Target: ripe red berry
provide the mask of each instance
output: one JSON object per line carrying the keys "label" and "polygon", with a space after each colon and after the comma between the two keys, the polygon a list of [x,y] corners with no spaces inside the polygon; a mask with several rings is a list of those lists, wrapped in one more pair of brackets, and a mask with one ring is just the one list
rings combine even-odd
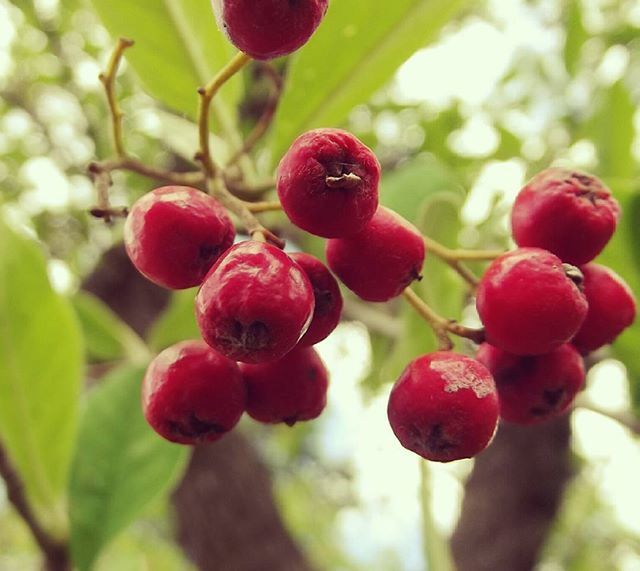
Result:
{"label": "ripe red berry", "polygon": [[388,405],[388,417],[394,433],[404,447],[429,460],[447,462],[474,456],[488,446],[495,432],[498,420],[498,401],[494,382],[488,370],[479,362],[465,356],[451,352],[437,352],[417,358],[408,365],[392,389]]}
{"label": "ripe red berry", "polygon": [[564,265],[558,257],[544,250],[536,248],[520,248],[501,256],[492,262],[483,276],[478,287],[476,305],[481,320],[485,328],[488,342],[508,352],[520,355],[531,355],[547,353],[568,342],[577,332],[586,317],[588,304],[584,295],[574,280],[579,282],[582,276],[575,267]]}
{"label": "ripe red berry", "polygon": [[301,267],[309,279],[314,292],[315,307],[311,323],[307,331],[299,342],[299,346],[308,346],[316,344],[326,338],[336,327],[340,320],[343,303],[342,296],[337,281],[322,262],[316,258],[306,253],[294,253],[289,256]]}
{"label": "ripe red berry", "polygon": [[633,293],[623,279],[612,270],[600,265],[592,263],[586,265],[581,268],[584,278],[584,290],[589,306],[586,318],[580,329],[571,342],[581,353],[586,354],[614,341],[617,336],[634,322],[636,314],[636,304]]}
{"label": "ripe red berry", "polygon": [[297,347],[278,361],[258,364],[241,364],[241,370],[247,386],[247,413],[256,420],[266,423],[285,423],[291,426],[299,421],[311,420],[319,416],[326,404],[326,397],[328,382],[328,376],[324,365],[314,349],[310,347]]}
{"label": "ripe red berry", "polygon": [[326,256],[330,268],[346,286],[364,300],[381,302],[386,301],[400,294],[412,281],[419,279],[425,256],[425,248],[423,238],[416,228],[396,213],[384,207],[380,207],[369,223],[362,231],[352,237],[328,240],[326,248]]}
{"label": "ripe red berry", "polygon": [[253,241],[247,241],[235,245],[215,264],[205,279],[196,297],[196,315],[201,332],[205,341],[216,350],[233,360],[252,363],[277,360],[291,350],[306,331],[312,318],[314,307],[313,289],[305,273],[288,255],[272,245]]}
{"label": "ripe red berry", "polygon": [[476,358],[487,367],[495,379],[500,403],[500,415],[504,420],[519,424],[534,424],[557,417],[564,413],[584,385],[585,371],[582,358],[572,345],[566,344],[547,354],[535,356],[519,356],[511,354],[484,342],[480,347]]}
{"label": "ripe red berry", "polygon": [[349,236],[358,232],[367,224],[374,214],[378,205],[378,188],[380,177],[380,165],[373,152],[350,133],[337,129],[318,129],[305,133],[296,139],[279,164],[277,176],[277,190],[283,210],[294,224],[306,231],[319,236],[330,238]]}
{"label": "ripe red berry", "polygon": [[125,223],[124,232],[125,247],[132,262],[139,271],[156,284],[171,289],[183,289],[199,285],[215,261],[233,244],[235,233],[233,225],[225,210],[215,199],[194,188],[177,186],[168,186],[153,190],[142,197],[133,205]]}
{"label": "ripe red berry", "polygon": [[301,2],[289,0],[213,0],[213,7],[219,27],[224,30],[231,42],[240,50],[257,60],[266,60],[290,54],[306,43],[322,21],[328,6],[328,0],[305,0]]}
{"label": "ripe red berry", "polygon": [[176,443],[187,444],[215,441],[236,425],[245,409],[246,399],[246,388],[237,364],[219,354],[201,341],[183,341],[162,351],[150,364],[144,378],[142,388],[142,405],[145,418],[154,430],[164,438]]}
{"label": "ripe red berry", "polygon": [[531,246],[547,249],[566,262],[577,265],[585,264],[597,256],[609,241],[615,230],[620,214],[620,207],[608,188],[596,177],[580,172],[557,168],[552,168],[539,173],[520,191],[512,210],[512,227],[514,239],[519,246]]}

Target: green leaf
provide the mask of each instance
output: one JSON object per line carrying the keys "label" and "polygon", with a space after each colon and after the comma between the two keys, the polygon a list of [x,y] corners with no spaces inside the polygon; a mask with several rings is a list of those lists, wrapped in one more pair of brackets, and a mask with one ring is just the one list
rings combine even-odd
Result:
{"label": "green leaf", "polygon": [[201,335],[195,319],[195,301],[196,289],[174,292],[170,303],[163,313],[154,324],[149,335],[149,345],[158,352],[167,347],[185,339],[199,339]]}
{"label": "green leaf", "polygon": [[12,231],[0,219],[0,437],[26,485],[28,496],[52,527],[64,528],[65,522],[62,504],[77,427],[78,405],[83,358],[80,330],[69,302],[54,292],[49,282],[44,256],[38,244]]}
{"label": "green leaf", "polygon": [[354,106],[365,102],[390,79],[399,66],[417,50],[436,37],[443,26],[469,4],[469,0],[396,0],[392,2],[373,2],[369,0],[339,0],[331,3],[325,20],[307,45],[292,58],[287,81],[275,123],[274,157],[278,160],[297,135],[311,128],[341,124]]}
{"label": "green leaf", "polygon": [[152,431],[142,415],[140,403],[140,384],[145,369],[128,367],[112,372],[91,394],[82,418],[69,487],[71,531],[71,549],[74,562],[81,571],[90,569],[99,553],[114,536],[132,522],[144,507],[160,494],[167,491],[179,476],[188,456],[188,449],[165,441]]}
{"label": "green leaf", "polygon": [[566,36],[564,50],[564,59],[566,68],[570,75],[575,75],[580,61],[582,47],[589,36],[583,24],[582,13],[581,0],[570,0],[566,8],[566,13],[565,17],[566,23],[565,27],[566,31]]}
{"label": "green leaf", "polygon": [[113,361],[127,359],[139,364],[148,360],[149,354],[144,343],[135,332],[106,306],[100,299],[84,291],[79,291],[73,298],[73,305],[83,330],[87,355],[92,361]]}
{"label": "green leaf", "polygon": [[[136,41],[135,46],[127,51],[125,56],[138,75],[144,87],[152,97],[171,108],[194,119],[196,115],[198,102],[197,89],[207,83],[231,58],[236,51],[216,26],[210,0],[115,0],[93,0],[93,5],[102,21],[114,38],[127,37]],[[237,143],[237,135],[234,110],[241,95],[242,84],[237,76],[231,80],[214,100],[212,108],[216,119],[216,124],[220,124],[228,139]]]}

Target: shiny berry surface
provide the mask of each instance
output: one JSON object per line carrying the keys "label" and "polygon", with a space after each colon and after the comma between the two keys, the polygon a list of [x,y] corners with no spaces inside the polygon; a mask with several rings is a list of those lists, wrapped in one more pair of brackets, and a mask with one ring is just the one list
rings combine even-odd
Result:
{"label": "shiny berry surface", "polygon": [[422,236],[414,226],[394,212],[384,207],[379,207],[373,218],[362,231],[350,238],[332,239],[327,241],[326,256],[330,268],[346,286],[361,298],[367,301],[383,302],[399,295],[414,280],[419,279],[425,256],[425,248]]}
{"label": "shiny berry surface", "polygon": [[621,333],[634,322],[636,315],[636,301],[632,291],[622,278],[611,269],[591,262],[581,268],[584,278],[584,290],[589,306],[586,319],[572,342],[579,351],[584,354],[594,351],[614,341],[617,337]]}
{"label": "shiny berry surface", "polygon": [[184,444],[195,444],[217,440],[236,425],[245,409],[246,397],[246,388],[237,364],[219,354],[201,341],[184,341],[162,351],[150,364],[144,378],[142,388],[142,404],[145,418],[155,431],[169,441]]}
{"label": "shiny berry surface", "polygon": [[199,285],[215,261],[233,244],[235,233],[233,225],[224,208],[213,198],[194,188],[177,186],[169,186],[156,189],[141,197],[132,207],[125,223],[124,236],[126,250],[134,266],[149,279],[158,285],[172,289],[183,289]]}
{"label": "shiny berry surface", "polygon": [[337,281],[324,264],[315,257],[305,253],[294,253],[289,256],[303,269],[309,279],[313,289],[315,305],[312,321],[306,333],[299,341],[299,345],[304,346],[314,345],[327,337],[337,326],[340,320],[343,304],[342,296]]}
{"label": "shiny berry surface", "polygon": [[328,382],[328,376],[325,366],[314,349],[310,347],[298,347],[276,362],[256,364],[241,364],[241,371],[247,386],[247,413],[256,420],[269,424],[285,423],[291,426],[297,422],[317,418],[325,407]]}
{"label": "shiny berry surface", "polygon": [[576,265],[582,265],[590,261],[599,254],[608,242],[615,231],[620,214],[620,208],[610,191],[600,180],[589,174],[571,170],[556,168],[550,168],[536,175],[519,193],[512,210],[512,228],[514,239],[519,246],[539,247],[550,251],[566,262]]}
{"label": "shiny berry surface", "polygon": [[561,415],[566,411],[584,385],[585,371],[582,358],[572,345],[566,344],[547,354],[535,356],[517,356],[485,343],[478,350],[477,359],[487,367],[494,377],[499,395],[501,417],[507,421],[519,424],[536,424]]}
{"label": "shiny berry surface", "polygon": [[361,230],[373,216],[378,205],[378,188],[380,177],[380,165],[373,152],[349,132],[337,129],[317,129],[303,134],[296,139],[279,164],[277,176],[277,191],[284,211],[295,225],[310,233],[327,238],[350,236]]}
{"label": "shiny berry surface", "polygon": [[539,248],[520,248],[501,256],[492,262],[481,279],[477,292],[476,306],[481,320],[485,328],[488,342],[508,352],[521,355],[530,355],[547,353],[568,342],[577,333],[587,314],[588,303],[585,296],[576,283],[580,281],[581,276],[575,268],[565,266],[557,256]]}
{"label": "shiny berry surface", "polygon": [[328,0],[306,0],[302,1],[282,0],[213,0],[213,7],[219,27],[225,32],[232,43],[240,50],[257,60],[266,60],[286,55],[295,51],[308,41],[324,17],[328,6]]}
{"label": "shiny berry surface", "polygon": [[498,420],[498,402],[495,385],[492,376],[482,364],[468,357],[451,352],[437,352],[417,358],[409,364],[393,387],[388,404],[388,418],[394,433],[404,447],[429,460],[447,462],[474,456],[483,450],[490,442],[495,432]]}
{"label": "shiny berry surface", "polygon": [[310,324],[314,309],[314,298],[313,289],[304,271],[286,254],[272,245],[254,241],[246,241],[235,245],[213,267],[203,283],[196,297],[196,317],[204,340],[217,351],[236,361],[255,363],[280,359],[295,346]]}

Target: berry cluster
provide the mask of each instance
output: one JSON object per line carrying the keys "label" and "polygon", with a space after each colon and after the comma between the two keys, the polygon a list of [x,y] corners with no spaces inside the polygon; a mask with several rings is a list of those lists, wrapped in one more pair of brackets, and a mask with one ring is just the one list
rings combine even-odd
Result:
{"label": "berry cluster", "polygon": [[[314,129],[297,138],[278,164],[276,182],[278,205],[297,228],[326,239],[326,265],[306,253],[284,253],[282,241],[258,222],[249,206],[231,193],[209,152],[208,107],[217,89],[251,57],[264,60],[293,52],[309,39],[325,15],[328,0],[288,1],[212,0],[216,17],[231,41],[242,51],[206,88],[201,88],[200,143],[203,183],[208,193],[186,186],[168,186],[151,191],[132,207],[125,226],[125,246],[133,263],[143,275],[162,287],[177,289],[199,286],[194,309],[203,341],[186,341],[162,351],[149,366],[143,382],[143,409],[148,422],[163,438],[185,444],[216,440],[235,426],[244,412],[260,422],[289,424],[318,417],[326,403],[328,372],[312,346],[331,334],[340,320],[343,301],[334,273],[352,293],[369,302],[385,302],[403,294],[433,328],[441,349],[411,361],[395,384],[388,401],[388,419],[401,445],[429,460],[444,462],[475,456],[489,444],[500,420],[531,425],[564,413],[585,382],[584,356],[613,341],[635,319],[636,307],[632,292],[615,272],[592,262],[613,236],[621,210],[608,189],[592,175],[551,168],[534,177],[518,196],[512,211],[513,237],[518,247],[511,252],[477,256],[449,249],[422,235],[412,224],[379,203],[380,164],[373,152],[349,132],[337,129]],[[470,329],[437,314],[409,288],[421,276],[426,250],[445,261],[476,289],[476,305],[483,329]],[[450,333],[466,337],[479,345],[475,359],[452,351]],[[465,259],[493,260],[479,281],[461,262]],[[238,241],[228,211],[238,216],[250,239]]]}

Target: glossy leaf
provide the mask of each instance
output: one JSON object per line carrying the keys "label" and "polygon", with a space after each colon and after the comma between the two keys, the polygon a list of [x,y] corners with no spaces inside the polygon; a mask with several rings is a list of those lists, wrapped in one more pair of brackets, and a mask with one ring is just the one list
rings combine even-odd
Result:
{"label": "glossy leaf", "polygon": [[168,306],[152,327],[149,337],[149,344],[154,350],[159,351],[175,343],[188,339],[200,339],[200,334],[195,317],[195,301],[196,289],[175,292]]}
{"label": "glossy leaf", "polygon": [[113,537],[131,523],[146,505],[160,494],[167,491],[181,472],[188,455],[188,449],[165,441],[153,432],[142,415],[140,403],[140,385],[144,369],[128,367],[113,372],[91,393],[81,421],[78,443],[73,463],[69,489],[71,530],[71,548],[73,560],[81,571],[90,569],[98,554]]}

